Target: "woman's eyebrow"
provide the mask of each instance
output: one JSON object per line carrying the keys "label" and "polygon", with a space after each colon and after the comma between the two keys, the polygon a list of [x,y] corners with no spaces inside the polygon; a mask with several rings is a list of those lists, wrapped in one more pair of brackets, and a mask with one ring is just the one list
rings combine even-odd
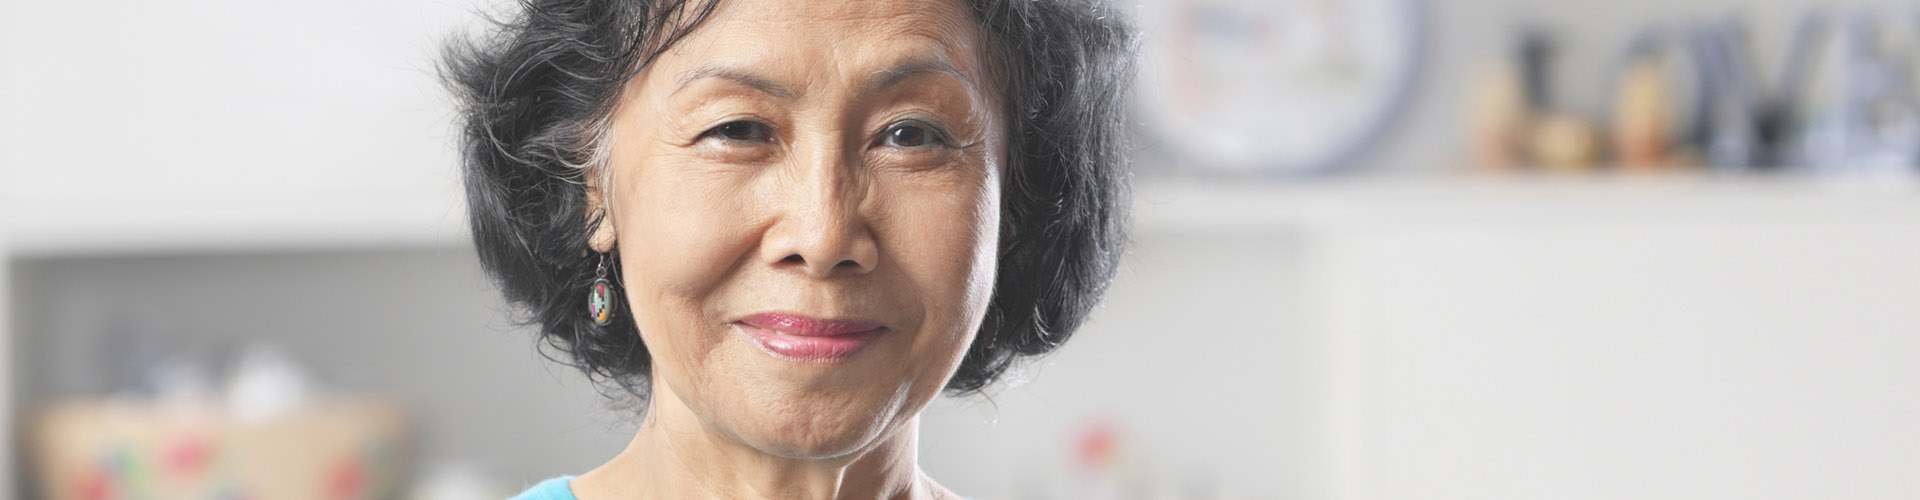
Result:
{"label": "woman's eyebrow", "polygon": [[965,74],[944,60],[938,59],[919,59],[908,61],[886,69],[875,71],[863,87],[863,96],[877,93],[910,78],[925,74],[947,74],[964,83],[972,90],[978,91],[975,82]]}
{"label": "woman's eyebrow", "polygon": [[[751,88],[782,100],[793,100],[798,98],[802,93],[797,85],[782,83],[740,67],[720,65],[707,65],[687,72],[680,77],[678,86],[669,96],[680,93],[696,81],[709,78],[720,79]],[[862,95],[874,94],[914,77],[927,74],[946,74],[964,83],[971,89],[978,90],[976,83],[964,73],[945,61],[938,59],[916,59],[873,72],[862,86]]]}
{"label": "woman's eyebrow", "polygon": [[709,65],[694,69],[682,75],[677,88],[669,96],[675,95],[684,90],[693,82],[709,78],[721,79],[751,88],[783,100],[794,100],[801,94],[796,86],[778,83],[769,78],[756,74],[742,68],[716,65]]}

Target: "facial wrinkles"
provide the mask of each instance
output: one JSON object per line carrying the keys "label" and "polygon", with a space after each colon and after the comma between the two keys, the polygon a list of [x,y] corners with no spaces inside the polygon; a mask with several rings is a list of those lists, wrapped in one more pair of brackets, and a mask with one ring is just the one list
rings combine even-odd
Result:
{"label": "facial wrinkles", "polygon": [[[779,160],[752,168],[705,160],[685,145],[722,118],[660,99],[672,86],[651,84],[648,115],[661,126],[648,142],[647,165],[631,164],[631,168],[668,170],[652,177],[651,186],[673,200],[670,206],[687,214],[644,214],[653,227],[626,232],[654,254],[670,259],[733,260],[657,279],[663,323],[664,331],[689,333],[674,337],[673,369],[681,376],[672,388],[712,433],[746,444],[753,428],[782,422],[724,421],[727,415],[751,415],[764,409],[740,407],[752,401],[774,401],[772,412],[804,421],[812,406],[865,406],[874,420],[849,424],[888,433],[913,421],[908,406],[923,404],[945,379],[948,344],[963,343],[991,288],[998,212],[996,115],[978,86],[988,84],[975,65],[976,52],[968,37],[956,36],[972,20],[962,12],[962,23],[911,24],[876,13],[867,18],[778,21],[736,28],[799,32],[789,47],[729,47],[723,36],[682,46],[684,60],[717,61],[727,56],[744,57],[737,63],[807,90],[797,101],[772,104],[778,116],[752,113],[775,127]],[[791,400],[791,387],[776,380],[738,377],[714,367],[749,366],[754,360],[719,347],[710,315],[742,312],[741,307],[767,305],[871,310],[871,304],[808,301],[885,300],[857,294],[842,297],[818,281],[799,282],[762,272],[750,246],[763,243],[752,235],[781,220],[774,207],[798,201],[801,210],[835,209],[836,213],[807,213],[815,223],[867,225],[880,248],[880,273],[918,308],[911,354],[942,353],[922,364],[891,364],[887,369],[901,384],[857,388],[871,398],[846,390],[806,401]],[[879,172],[868,163],[873,135],[900,115],[901,108],[930,113],[965,148],[942,157],[943,164],[923,172]],[[925,83],[907,82],[889,103],[871,95],[866,103],[855,97],[871,71],[908,52],[921,56],[936,55],[975,77],[964,98],[953,98],[959,85],[942,81],[943,90],[929,90]],[[649,243],[645,236],[663,231],[699,239]],[[690,68],[678,67],[659,75],[648,74],[649,82],[666,81]],[[885,41],[843,36],[877,28]],[[746,106],[706,96],[715,109]],[[670,247],[689,243],[708,245],[695,252]],[[923,43],[939,52],[896,49]],[[804,30],[782,26],[799,21],[813,24]],[[704,257],[676,256],[672,253],[709,254]],[[690,394],[701,389],[731,393]],[[798,47],[821,47],[794,55]]]}
{"label": "facial wrinkles", "polygon": [[[845,113],[840,128],[856,131],[852,133],[795,124],[790,127],[799,129],[801,136],[796,140],[779,142],[780,147],[799,148],[812,152],[810,157],[790,151],[782,156],[784,165],[778,170],[791,173],[801,179],[791,179],[786,183],[813,186],[815,199],[833,202],[844,197],[839,193],[857,193],[855,210],[872,210],[880,197],[878,187],[870,183],[860,183],[862,169],[842,169],[851,162],[845,159],[847,150],[863,150],[866,137],[849,123],[861,118],[856,113]],[[949,132],[962,132],[971,137],[979,137],[985,128],[972,123],[983,115],[983,108],[976,95],[974,99],[967,99],[970,112],[958,114],[965,124],[949,124]],[[975,145],[964,151],[969,157],[959,162],[971,166],[988,156]],[[845,64],[854,58],[842,56],[838,52],[824,60]],[[842,147],[830,147],[837,140],[844,143]],[[813,59],[801,57],[784,59],[791,61]],[[755,199],[778,199],[776,196],[755,197]],[[836,81],[857,80],[839,77]],[[817,181],[808,183],[809,176]],[[846,46],[841,44],[829,44],[829,46]],[[668,126],[681,126],[679,122]],[[846,184],[856,184],[850,189]],[[954,116],[950,112],[942,116]]]}
{"label": "facial wrinkles", "polygon": [[[981,122],[991,120],[991,115],[985,113],[977,85],[968,84],[965,89],[966,99],[938,99],[932,109],[960,148],[940,168],[980,169],[987,161],[984,137],[988,129]],[[972,226],[963,230],[972,236],[968,241],[958,242],[947,249],[967,249],[979,247],[983,233],[997,234],[997,227],[985,227],[998,199],[989,199],[980,191],[997,192],[980,184],[996,182],[990,168],[971,174],[951,178],[965,185],[949,185],[930,194],[944,198],[941,203],[951,206],[967,207],[971,220],[941,220],[939,224],[964,224]],[[984,304],[983,296],[991,292],[978,290],[977,284],[985,276],[990,288],[992,259],[981,259],[976,256],[957,256],[972,264],[973,270],[963,283],[948,283],[962,286],[965,304],[960,317],[943,318],[927,317],[929,323],[954,325],[957,331],[925,331],[915,340],[919,349],[951,349],[950,345],[964,345],[972,333],[966,330],[970,323],[964,319],[976,316],[974,304]],[[910,396],[909,386],[943,383],[951,365],[914,373],[897,394],[894,403],[896,407],[905,407]],[[909,102],[927,103],[926,96],[946,96],[951,92],[904,85],[902,98]],[[953,296],[944,290],[917,289],[915,295],[929,301],[950,300]],[[928,302],[921,306],[928,312],[950,311],[952,305]],[[951,108],[955,101],[963,102],[965,109],[957,113]],[[910,280],[914,287],[939,281]],[[942,53],[942,59],[951,59],[950,54]],[[957,36],[945,40],[961,40]],[[914,215],[902,215],[911,219]]]}
{"label": "facial wrinkles", "polygon": [[[670,373],[686,376],[687,380],[661,379],[695,413],[711,413],[692,405],[712,399],[698,396],[697,391],[711,383],[705,370],[694,369],[661,370],[661,365],[672,364],[691,369],[709,363],[725,363],[711,338],[704,335],[670,335],[666,332],[704,332],[709,326],[698,322],[702,316],[701,304],[688,302],[687,298],[707,296],[723,280],[711,279],[688,279],[684,275],[641,275],[638,281],[657,286],[628,287],[656,292],[645,300],[654,306],[668,309],[659,318],[642,317],[643,306],[632,308],[637,322],[650,337],[649,348],[656,357],[655,375]],[[731,230],[724,226],[709,226],[692,232],[676,226],[701,226],[700,218],[656,213],[629,218],[637,225],[627,232],[626,245],[640,249],[652,266],[628,266],[634,274],[645,269],[701,270],[708,267],[672,263],[692,256],[666,247],[691,243],[702,246],[739,240],[725,235]],[[646,192],[643,188],[710,189],[702,186],[684,186],[662,180],[678,178],[671,173],[686,171],[677,164],[690,160],[673,153],[678,147],[662,131],[684,126],[685,115],[666,111],[658,99],[641,99],[645,104],[635,114],[659,120],[651,141],[636,141],[636,158],[645,158],[649,161],[626,161],[622,177],[633,185],[624,192],[647,197],[676,196],[672,193]],[[695,241],[658,241],[640,235],[690,235]],[[644,123],[645,118],[635,117],[622,123]],[[633,206],[615,201],[613,206]],[[731,252],[723,246],[715,250]],[[692,317],[694,324],[684,323]],[[723,196],[710,199],[728,199]]]}

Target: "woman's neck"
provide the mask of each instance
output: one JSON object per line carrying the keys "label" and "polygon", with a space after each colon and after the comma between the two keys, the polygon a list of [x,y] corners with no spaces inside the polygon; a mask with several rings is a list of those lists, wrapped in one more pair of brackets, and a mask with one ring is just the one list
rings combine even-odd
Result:
{"label": "woman's neck", "polygon": [[696,416],[670,393],[654,393],[653,404],[628,447],[609,462],[573,480],[572,488],[579,500],[615,500],[672,498],[896,500],[944,499],[957,497],[928,479],[917,467],[917,417],[872,447],[846,456],[819,460],[780,457],[749,447],[702,425]]}

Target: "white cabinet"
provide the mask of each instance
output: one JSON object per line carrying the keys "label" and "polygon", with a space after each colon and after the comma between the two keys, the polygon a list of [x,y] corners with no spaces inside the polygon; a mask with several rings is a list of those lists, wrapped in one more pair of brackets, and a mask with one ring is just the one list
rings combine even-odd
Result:
{"label": "white cabinet", "polygon": [[1133,243],[1117,282],[1088,325],[1062,349],[1015,376],[1026,385],[935,407],[925,419],[923,462],[934,476],[983,497],[1017,497],[1074,475],[1072,446],[1088,427],[1112,424],[1147,484],[1204,487],[1224,498],[1302,498],[1335,500],[1607,498],[1904,499],[1920,497],[1920,425],[1920,259],[1920,197],[1914,184],[1708,177],[1477,179],[1344,177],[1298,184],[1194,184],[1142,181]]}
{"label": "white cabinet", "polygon": [[438,42],[476,19],[470,2],[365,0],[334,2],[254,2],[239,0],[152,2],[120,0],[104,2],[6,2],[0,15],[0,141],[0,216],[8,220],[17,254],[36,255],[447,242],[462,238],[450,108],[434,74]]}
{"label": "white cabinet", "polygon": [[1320,443],[1300,452],[1299,462],[1324,466],[1304,496],[1340,499],[1721,498],[1913,498],[1920,495],[1920,424],[1920,199],[1908,184],[1834,183],[1805,179],[1666,178],[1342,183],[1273,190],[1146,189],[1142,196],[1146,229],[1214,226],[1221,231],[1299,231],[1306,282],[1301,290],[1306,334],[1321,351],[1300,358],[1319,360],[1302,403]]}

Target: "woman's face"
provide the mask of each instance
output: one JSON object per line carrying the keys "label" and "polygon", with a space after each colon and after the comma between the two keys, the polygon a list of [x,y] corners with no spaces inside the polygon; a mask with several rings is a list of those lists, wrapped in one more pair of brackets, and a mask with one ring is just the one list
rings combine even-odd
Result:
{"label": "woman's face", "polygon": [[707,21],[629,83],[612,118],[609,186],[595,186],[611,221],[595,237],[595,248],[619,250],[628,304],[654,360],[655,411],[668,404],[683,405],[709,431],[778,457],[839,458],[871,447],[908,422],[945,386],[980,324],[995,278],[1004,135],[981,58],[975,20],[953,0],[817,2],[745,0],[723,2]]}

